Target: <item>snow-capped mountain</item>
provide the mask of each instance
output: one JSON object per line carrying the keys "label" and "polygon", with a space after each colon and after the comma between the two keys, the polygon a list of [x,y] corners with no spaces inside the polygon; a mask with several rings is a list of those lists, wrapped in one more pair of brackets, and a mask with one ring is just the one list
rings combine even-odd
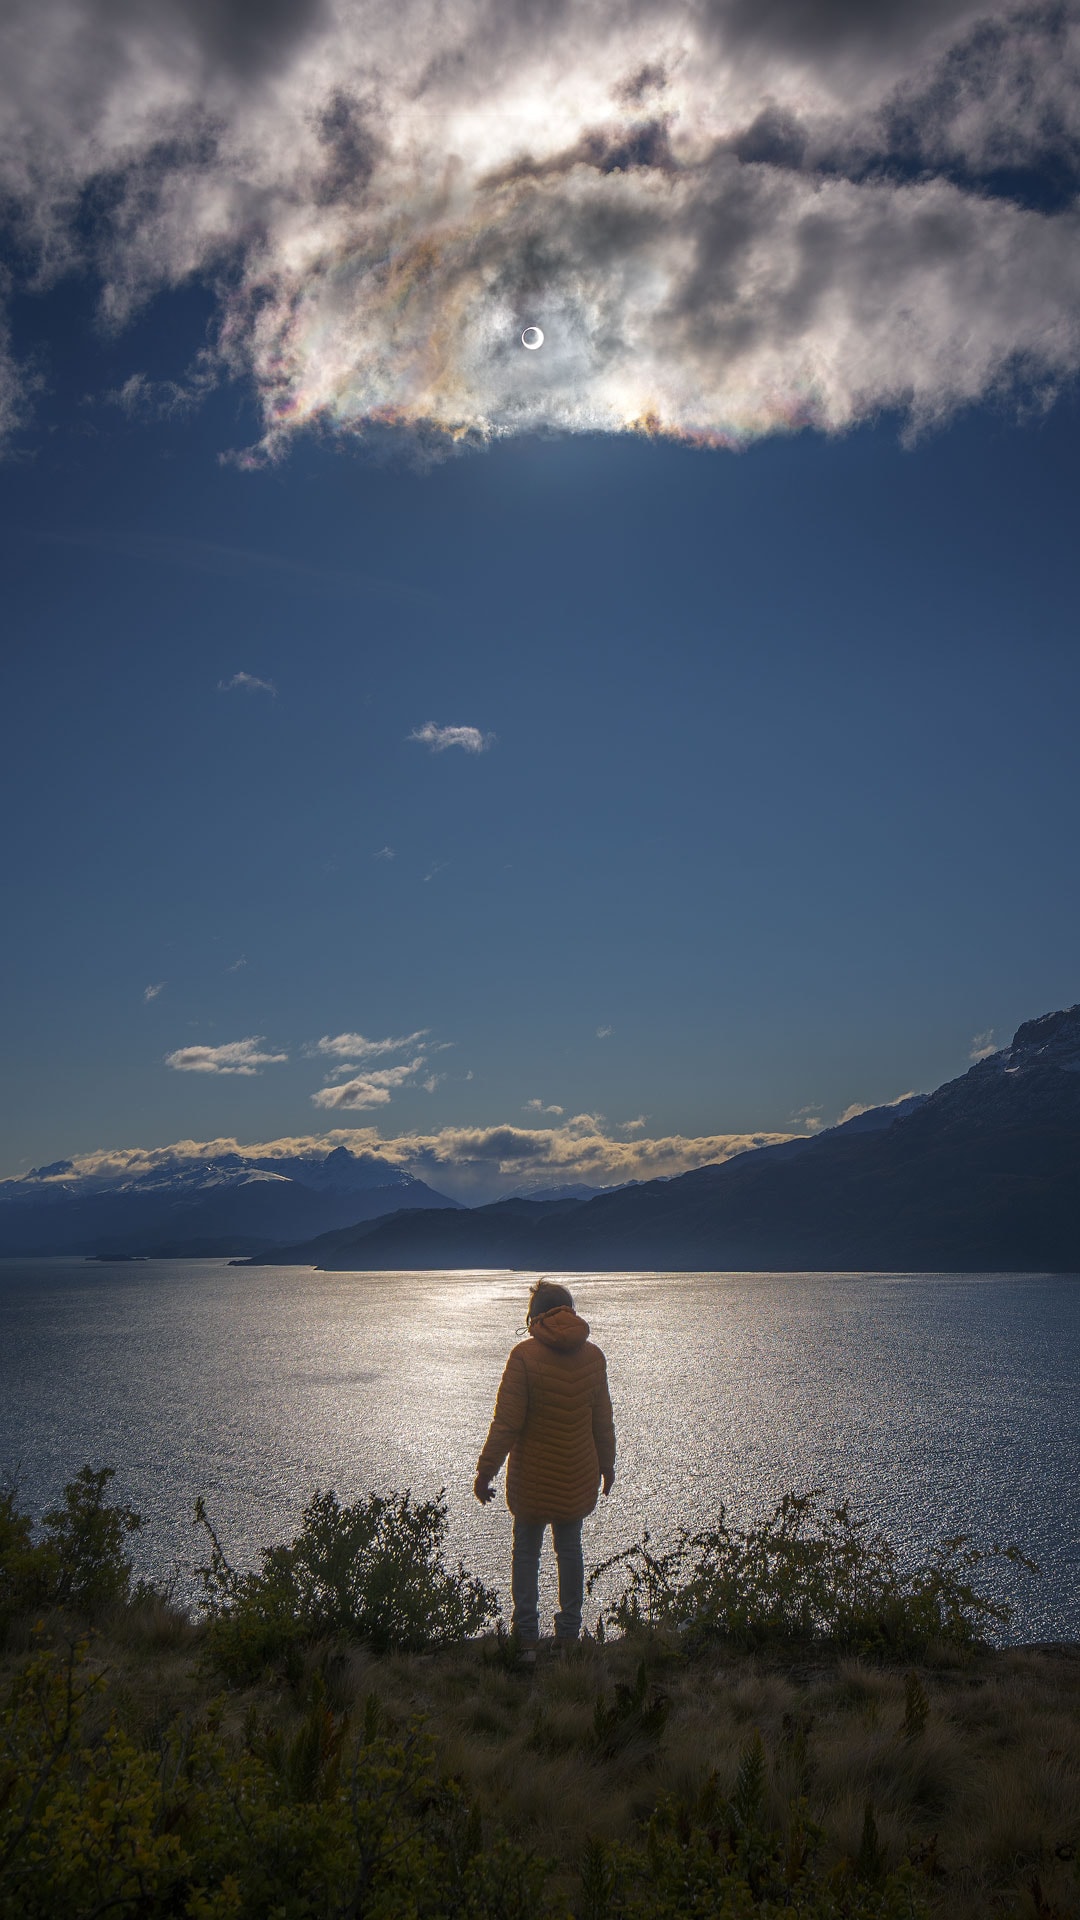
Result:
{"label": "snow-capped mountain", "polygon": [[204,1159],[179,1155],[101,1157],[88,1164],[62,1160],[33,1170],[22,1178],[0,1182],[0,1256],[72,1252],[176,1255],[243,1254],[301,1234],[316,1234],[402,1209],[456,1206],[413,1175],[372,1154],[354,1154],[340,1146],[322,1156],[252,1156],[230,1151]]}

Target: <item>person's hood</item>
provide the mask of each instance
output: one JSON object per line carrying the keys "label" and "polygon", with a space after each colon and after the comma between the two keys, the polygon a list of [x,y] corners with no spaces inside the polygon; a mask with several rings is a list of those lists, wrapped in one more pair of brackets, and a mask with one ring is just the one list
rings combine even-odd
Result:
{"label": "person's hood", "polygon": [[561,1306],[550,1310],[531,1323],[529,1329],[530,1335],[545,1345],[557,1351],[570,1352],[577,1350],[587,1341],[590,1331],[589,1325],[571,1308]]}

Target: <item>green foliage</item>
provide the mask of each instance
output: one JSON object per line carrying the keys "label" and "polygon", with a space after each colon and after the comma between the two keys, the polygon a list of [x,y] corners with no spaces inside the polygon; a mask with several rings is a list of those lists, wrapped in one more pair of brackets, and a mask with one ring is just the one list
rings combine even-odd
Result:
{"label": "green foliage", "polygon": [[659,1740],[669,1713],[669,1700],[659,1689],[649,1687],[646,1665],[643,1659],[639,1664],[633,1686],[616,1683],[612,1700],[598,1697],[594,1714],[594,1735],[598,1751],[607,1758],[632,1745],[650,1747]]}
{"label": "green foliage", "polygon": [[767,1812],[768,1758],[760,1734],[755,1734],[740,1755],[735,1788],[725,1799],[713,1774],[693,1797],[663,1799],[650,1821],[641,1847],[607,1847],[594,1840],[588,1844],[581,1865],[581,1920],[768,1920],[768,1916],[797,1916],[799,1920],[924,1920],[928,1909],[909,1866],[888,1874],[869,1810],[873,1852],[865,1837],[858,1859],[827,1870],[821,1863],[822,1832],[807,1814],[805,1800],[790,1801],[782,1818],[773,1821]]}
{"label": "green foliage", "polygon": [[12,1620],[41,1604],[45,1590],[42,1559],[33,1542],[31,1520],[17,1506],[18,1490],[13,1480],[0,1485],[0,1645]]}
{"label": "green foliage", "polygon": [[0,1639],[17,1616],[45,1608],[60,1607],[87,1618],[96,1617],[105,1607],[132,1599],[132,1563],[124,1551],[126,1537],[140,1528],[140,1516],[127,1506],[109,1504],[105,1496],[115,1470],[85,1466],[63,1490],[62,1503],[44,1514],[42,1538],[35,1541],[30,1517],[19,1509],[17,1485],[10,1480],[0,1487]]}
{"label": "green foliage", "polygon": [[616,1568],[624,1572],[626,1585],[605,1613],[609,1624],[624,1632],[643,1625],[675,1628],[698,1640],[722,1639],[747,1650],[780,1643],[823,1641],[835,1647],[899,1658],[921,1651],[935,1641],[966,1647],[983,1644],[987,1627],[1009,1621],[1012,1607],[979,1591],[970,1577],[982,1563],[996,1556],[1035,1573],[1039,1570],[1014,1547],[979,1549],[964,1535],[948,1537],[922,1565],[904,1572],[893,1545],[845,1502],[833,1507],[817,1490],[801,1495],[787,1494],[763,1522],[746,1530],[729,1526],[723,1508],[714,1527],[693,1534],[682,1528],[669,1548],[655,1550],[649,1533],[590,1572],[588,1591]]}
{"label": "green foliage", "polygon": [[240,1574],[229,1564],[199,1500],[195,1515],[212,1542],[209,1562],[198,1569],[210,1630],[210,1657],[229,1678],[242,1681],[275,1664],[295,1674],[303,1647],[334,1636],[362,1642],[375,1652],[432,1650],[479,1635],[498,1615],[498,1597],[460,1563],[455,1570],[446,1565],[443,1548],[449,1520],[444,1492],[426,1502],[414,1502],[410,1493],[371,1496],[350,1506],[340,1504],[333,1491],[316,1494],[303,1513],[301,1531],[291,1544],[263,1549],[261,1570]]}
{"label": "green foliage", "polygon": [[859,1849],[855,1861],[855,1873],[858,1880],[871,1885],[880,1884],[885,1877],[887,1862],[880,1840],[871,1801],[867,1800],[864,1810],[864,1817]]}
{"label": "green foliage", "polygon": [[54,1595],[59,1604],[91,1616],[107,1605],[130,1598],[132,1563],[124,1554],[124,1537],[141,1528],[141,1517],[129,1507],[108,1505],[104,1495],[116,1471],[108,1466],[96,1470],[86,1464],[63,1491],[62,1505],[44,1513],[43,1553],[52,1557],[56,1567]]}
{"label": "green foliage", "polygon": [[431,1739],[418,1725],[399,1735],[379,1730],[370,1711],[358,1736],[317,1697],[291,1733],[249,1716],[241,1738],[228,1736],[214,1707],[196,1725],[177,1724],[155,1751],[139,1747],[112,1723],[94,1738],[89,1729],[104,1683],[88,1668],[85,1645],[40,1652],[24,1667],[0,1724],[0,1920],[87,1920],[106,1913],[125,1920],[326,1920],[333,1916],[365,1916],[365,1920],[538,1920],[554,1911],[543,1893],[543,1864],[496,1835],[486,1848],[479,1817],[455,1787],[437,1780]]}

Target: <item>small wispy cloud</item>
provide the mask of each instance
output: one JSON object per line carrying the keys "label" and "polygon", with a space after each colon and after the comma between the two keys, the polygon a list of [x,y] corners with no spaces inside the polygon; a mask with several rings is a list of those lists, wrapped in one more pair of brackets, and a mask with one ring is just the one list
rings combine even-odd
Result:
{"label": "small wispy cloud", "polygon": [[378,860],[385,861],[391,861],[396,858],[396,850],[388,845],[385,845],[374,853],[373,857]]}
{"label": "small wispy cloud", "polygon": [[262,691],[276,698],[277,690],[276,685],[272,681],[241,670],[236,672],[229,678],[218,681],[218,691],[242,690],[250,693]]}
{"label": "small wispy cloud", "polygon": [[425,1065],[422,1055],[410,1062],[360,1074],[347,1081],[327,1086],[315,1092],[311,1097],[313,1104],[320,1108],[331,1110],[357,1110],[389,1104],[392,1091],[406,1084]]}
{"label": "small wispy cloud", "polygon": [[597,1027],[595,1031],[597,1039],[605,1039],[612,1036],[614,1031],[613,1025],[606,1024]]}
{"label": "small wispy cloud", "polygon": [[241,955],[225,969],[231,973],[236,972],[246,967],[248,963],[246,956]]}
{"label": "small wispy cloud", "polygon": [[564,1115],[565,1110],[562,1106],[554,1104],[546,1104],[539,1098],[533,1098],[524,1103],[523,1111],[541,1114],[548,1114],[560,1117]]}
{"label": "small wispy cloud", "polygon": [[805,1133],[816,1134],[824,1129],[825,1123],[822,1116],[820,1103],[806,1106],[795,1111],[792,1116],[792,1124],[802,1128]]}
{"label": "small wispy cloud", "polygon": [[434,1093],[439,1085],[447,1076],[442,1073],[432,1073],[421,1082],[423,1089],[430,1094]]}
{"label": "small wispy cloud", "polygon": [[994,1029],[989,1029],[972,1037],[969,1053],[969,1057],[972,1062],[978,1062],[991,1056],[997,1049],[994,1042]]}
{"label": "small wispy cloud", "polygon": [[289,1056],[284,1052],[260,1052],[263,1036],[252,1036],[241,1040],[216,1046],[196,1045],[178,1049],[165,1056],[165,1064],[176,1071],[226,1075],[254,1076],[266,1065],[285,1062]]}
{"label": "small wispy cloud", "polygon": [[144,421],[168,420],[189,411],[198,406],[215,384],[216,376],[207,359],[203,365],[195,367],[186,383],[170,379],[154,380],[142,372],[134,372],[117,388],[106,391],[103,397],[106,403],[118,406],[129,418]]}
{"label": "small wispy cloud", "polygon": [[333,1036],[325,1035],[318,1041],[313,1052],[336,1061],[340,1067],[360,1065],[366,1061],[414,1049],[425,1039],[427,1030],[418,1030],[408,1035],[373,1040],[357,1032],[344,1032]]}
{"label": "small wispy cloud", "polygon": [[439,873],[445,870],[449,863],[446,861],[436,861],[422,877],[424,883],[428,883]]}
{"label": "small wispy cloud", "polygon": [[147,1003],[151,1002],[159,996],[167,983],[163,980],[146,986],[143,991],[143,1001]]}
{"label": "small wispy cloud", "polygon": [[619,1124],[619,1130],[628,1133],[634,1133],[643,1131],[647,1122],[647,1115],[641,1115],[636,1118]]}
{"label": "small wispy cloud", "polygon": [[458,747],[471,754],[479,754],[490,748],[496,737],[493,733],[485,733],[473,726],[439,725],[433,721],[428,721],[408,735],[409,740],[426,744],[432,752],[439,753],[453,747]]}

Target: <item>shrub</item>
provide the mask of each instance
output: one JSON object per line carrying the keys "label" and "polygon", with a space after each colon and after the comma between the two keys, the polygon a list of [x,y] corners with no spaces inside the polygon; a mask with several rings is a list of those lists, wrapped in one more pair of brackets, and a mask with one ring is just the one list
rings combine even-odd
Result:
{"label": "shrub", "polygon": [[140,1516],[127,1506],[109,1504],[105,1497],[114,1469],[85,1466],[63,1490],[62,1504],[44,1513],[42,1538],[35,1541],[30,1517],[19,1509],[17,1484],[10,1480],[0,1487],[0,1637],[17,1616],[44,1607],[60,1607],[90,1618],[109,1605],[132,1598],[132,1563],[124,1551],[125,1538],[141,1526]]}
{"label": "shrub", "polygon": [[250,1716],[241,1738],[227,1735],[213,1706],[194,1726],[178,1722],[155,1752],[138,1745],[112,1722],[97,1740],[88,1738],[88,1703],[102,1694],[105,1683],[87,1669],[84,1647],[39,1653],[24,1668],[0,1724],[0,1920],[196,1920],[323,1920],[335,1914],[386,1920],[539,1920],[552,1911],[543,1892],[544,1869],[528,1853],[495,1835],[486,1850],[481,1822],[457,1789],[436,1778],[431,1739],[416,1725],[401,1736],[383,1731],[371,1706],[359,1735],[316,1698],[295,1730],[285,1733]]}
{"label": "shrub", "polygon": [[844,1503],[829,1506],[817,1490],[804,1494],[787,1494],[763,1522],[746,1530],[729,1526],[723,1508],[714,1527],[693,1534],[682,1528],[670,1548],[655,1550],[649,1533],[590,1572],[588,1590],[617,1568],[625,1572],[625,1586],[606,1612],[607,1623],[623,1631],[641,1625],[677,1628],[699,1640],[722,1639],[748,1651],[773,1643],[823,1641],[835,1647],[897,1657],[911,1656],[936,1641],[966,1647],[983,1644],[987,1627],[1007,1623],[1013,1608],[978,1591],[970,1576],[981,1563],[996,1556],[1037,1573],[1037,1568],[1014,1547],[979,1549],[964,1535],[950,1537],[921,1565],[905,1572],[890,1541]]}
{"label": "shrub", "polygon": [[463,1567],[447,1568],[443,1548],[449,1520],[444,1490],[434,1500],[414,1502],[410,1493],[371,1496],[350,1506],[340,1504],[334,1492],[317,1493],[303,1512],[301,1530],[292,1543],[263,1549],[261,1570],[239,1574],[229,1563],[199,1500],[195,1517],[208,1533],[212,1548],[209,1563],[197,1569],[210,1624],[210,1652],[218,1667],[233,1680],[251,1677],[270,1664],[295,1665],[303,1645],[333,1636],[364,1642],[375,1653],[431,1650],[477,1636],[498,1614],[498,1596]]}
{"label": "shrub", "polygon": [[791,1915],[796,1920],[926,1920],[927,1908],[910,1866],[888,1874],[876,1842],[872,1876],[864,1874],[863,1846],[858,1859],[826,1869],[819,1859],[823,1835],[800,1799],[789,1803],[782,1821],[770,1820],[766,1810],[768,1759],[760,1734],[754,1735],[741,1754],[733,1793],[724,1798],[713,1773],[692,1797],[662,1799],[648,1824],[643,1846],[609,1847],[591,1841],[582,1864],[582,1920],[753,1920],[753,1916]]}

